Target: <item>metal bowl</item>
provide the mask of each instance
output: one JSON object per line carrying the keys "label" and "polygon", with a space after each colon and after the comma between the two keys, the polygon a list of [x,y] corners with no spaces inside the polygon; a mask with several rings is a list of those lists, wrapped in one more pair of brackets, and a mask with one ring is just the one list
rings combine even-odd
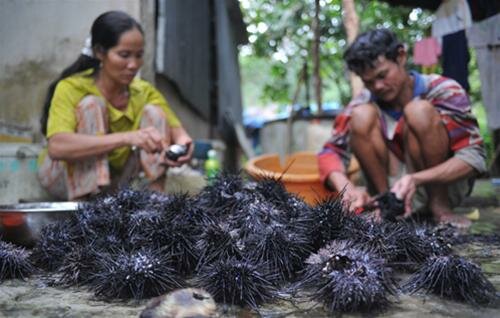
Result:
{"label": "metal bowl", "polygon": [[0,239],[19,245],[30,247],[34,245],[39,238],[42,228],[46,225],[69,217],[78,207],[78,202],[69,201],[67,202],[46,202],[24,203],[9,205],[0,205]]}

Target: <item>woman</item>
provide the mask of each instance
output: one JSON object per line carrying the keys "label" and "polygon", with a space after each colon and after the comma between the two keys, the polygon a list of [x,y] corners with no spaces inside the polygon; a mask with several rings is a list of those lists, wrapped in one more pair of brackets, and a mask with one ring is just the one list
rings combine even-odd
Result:
{"label": "woman", "polygon": [[[162,95],[149,83],[136,77],[139,70],[143,63],[144,41],[143,31],[139,23],[127,14],[119,11],[111,11],[101,14],[94,22],[91,29],[91,40],[74,63],[62,72],[61,76],[50,86],[44,107],[44,115],[42,119],[42,129],[48,140],[48,151],[40,157],[39,180],[49,193],[60,199],[75,200],[100,192],[105,188],[128,181],[142,170],[152,189],[162,191],[165,181],[165,171],[168,166],[178,166],[190,160],[192,153],[192,140],[168,105]],[[166,148],[173,143],[187,146],[187,153],[173,161],[165,156]]]}

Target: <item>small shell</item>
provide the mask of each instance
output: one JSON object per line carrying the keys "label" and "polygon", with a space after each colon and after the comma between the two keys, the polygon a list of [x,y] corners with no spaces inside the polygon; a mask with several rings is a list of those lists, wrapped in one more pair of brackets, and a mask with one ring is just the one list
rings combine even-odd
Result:
{"label": "small shell", "polygon": [[201,289],[188,288],[177,290],[165,295],[160,296],[152,299],[141,313],[139,318],[173,318],[194,317],[205,318],[215,317],[216,313],[216,305],[209,293]]}

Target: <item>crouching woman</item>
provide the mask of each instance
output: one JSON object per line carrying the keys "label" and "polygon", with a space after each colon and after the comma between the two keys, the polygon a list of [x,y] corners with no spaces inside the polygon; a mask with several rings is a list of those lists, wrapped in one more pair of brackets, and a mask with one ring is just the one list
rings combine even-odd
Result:
{"label": "crouching woman", "polygon": [[[43,187],[54,197],[64,200],[78,200],[127,182],[142,171],[147,179],[151,189],[161,191],[164,187],[166,169],[170,166],[178,166],[190,160],[192,153],[192,140],[160,92],[149,83],[136,77],[143,63],[144,37],[142,28],[138,22],[126,13],[118,11],[109,11],[96,18],[91,29],[91,35],[77,60],[62,72],[59,78],[51,85],[45,102],[42,129],[48,141],[47,150],[40,155],[38,177]],[[174,161],[166,158],[165,152],[170,144],[181,144],[187,147],[187,153]]]}

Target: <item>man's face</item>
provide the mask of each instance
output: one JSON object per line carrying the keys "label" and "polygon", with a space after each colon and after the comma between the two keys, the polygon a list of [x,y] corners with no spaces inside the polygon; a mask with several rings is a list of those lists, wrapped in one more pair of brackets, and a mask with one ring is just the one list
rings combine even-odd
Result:
{"label": "man's face", "polygon": [[375,64],[374,68],[365,70],[360,76],[365,85],[366,88],[370,91],[378,98],[385,102],[393,102],[399,95],[405,82],[406,71],[404,67],[404,56],[398,56],[397,62],[388,59],[383,56],[379,56],[378,60]]}

